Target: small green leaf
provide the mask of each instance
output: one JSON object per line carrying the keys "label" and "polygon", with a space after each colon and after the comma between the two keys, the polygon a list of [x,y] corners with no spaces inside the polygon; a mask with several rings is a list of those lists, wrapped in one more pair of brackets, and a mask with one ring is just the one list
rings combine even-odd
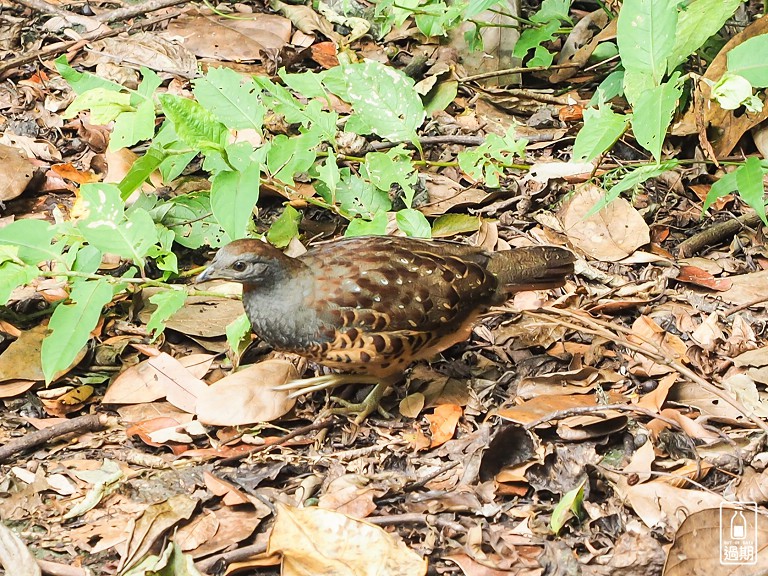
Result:
{"label": "small green leaf", "polygon": [[39,275],[39,271],[37,267],[24,264],[9,258],[8,251],[16,252],[17,248],[8,246],[0,246],[0,258],[2,261],[0,264],[0,306],[7,304],[12,292],[17,288],[25,285],[37,278]]}
{"label": "small green leaf", "polygon": [[615,184],[606,194],[603,199],[590,209],[585,218],[589,218],[601,210],[620,195],[623,192],[631,189],[650,178],[657,177],[665,172],[676,168],[680,163],[676,160],[668,160],[657,165],[650,165],[642,166],[628,173]]}
{"label": "small green leaf", "polygon": [[435,219],[432,225],[431,237],[436,238],[450,237],[461,233],[472,232],[479,230],[481,223],[481,218],[467,214],[450,213],[444,214]]}
{"label": "small green leaf", "polygon": [[240,74],[228,68],[210,68],[205,77],[194,80],[194,93],[197,101],[227,127],[231,129],[253,129],[261,134],[265,109],[259,97],[261,90],[251,78]]}
{"label": "small green leaf", "polygon": [[78,95],[95,88],[100,88],[119,92],[125,89],[121,85],[104,79],[90,73],[82,73],[75,70],[68,64],[65,54],[55,60],[56,69]]}
{"label": "small green leaf", "polygon": [[163,290],[149,297],[149,301],[157,307],[152,313],[149,321],[147,324],[147,331],[153,334],[153,342],[165,328],[165,324],[170,317],[184,306],[187,298],[187,292],[183,289],[174,289],[170,290]]}
{"label": "small green leaf", "polygon": [[458,89],[458,82],[454,80],[439,82],[435,88],[428,93],[424,100],[425,110],[429,116],[436,112],[445,110],[456,98]]}
{"label": "small green leaf", "polygon": [[388,222],[387,212],[382,211],[375,216],[372,220],[367,220],[360,218],[356,218],[351,221],[344,235],[346,237],[372,235],[385,235]]}
{"label": "small green leaf", "polygon": [[607,151],[625,131],[632,115],[622,115],[614,113],[606,105],[597,109],[589,108],[584,110],[584,125],[577,135],[573,150],[572,162],[588,162]]}
{"label": "small green leaf", "polygon": [[158,96],[167,119],[172,122],[176,133],[181,140],[189,147],[203,150],[211,148],[217,150],[223,149],[228,135],[227,128],[215,118],[213,114],[195,101],[169,94]]}
{"label": "small green leaf", "polygon": [[243,314],[226,326],[225,331],[228,345],[239,357],[251,341],[250,335],[251,333],[251,326],[246,314]]}
{"label": "small green leaf", "polygon": [[69,302],[58,306],[51,317],[48,327],[52,333],[42,341],[41,360],[46,383],[50,383],[56,375],[70,367],[80,351],[87,343],[90,337],[90,333],[96,326],[104,306],[111,301],[113,294],[112,288],[106,280],[75,280],[72,285]]}
{"label": "small green leaf", "polygon": [[750,207],[752,207],[764,223],[768,226],[768,219],[766,218],[765,201],[765,192],[763,182],[763,178],[764,172],[762,168],[760,160],[755,156],[751,156],[746,161],[743,166],[739,167],[735,172],[737,188],[740,196]]}
{"label": "small green leaf", "polygon": [[671,123],[673,114],[682,90],[677,86],[673,79],[657,87],[647,91],[639,97],[633,110],[632,128],[638,143],[651,153],[658,163],[661,159],[661,151],[668,127]]}
{"label": "small green leaf", "polygon": [[112,151],[132,146],[140,141],[149,140],[154,136],[155,128],[155,109],[152,100],[145,100],[138,105],[134,111],[125,112],[119,115],[116,119],[110,140],[108,149]]}
{"label": "small green leaf", "polygon": [[431,238],[431,230],[429,222],[421,212],[415,209],[408,208],[396,212],[396,219],[399,229],[405,233],[408,237],[427,238]]}
{"label": "small green leaf", "polygon": [[267,233],[267,239],[270,243],[278,248],[283,248],[287,246],[294,237],[298,236],[299,232],[299,224],[301,220],[301,213],[288,204],[282,213],[273,223]]}
{"label": "small green leaf", "polygon": [[581,517],[583,513],[582,509],[584,494],[584,487],[586,480],[583,480],[577,487],[567,492],[558,503],[552,513],[550,524],[550,528],[554,534],[558,534],[568,520],[572,516]]}
{"label": "small green leaf", "polygon": [[74,118],[79,111],[90,110],[90,121],[95,124],[106,124],[112,121],[124,112],[133,111],[130,94],[98,87],[78,95],[75,99],[67,108],[63,114],[63,118]]}
{"label": "small green leaf", "polygon": [[415,192],[414,186],[419,178],[411,161],[410,156],[401,145],[385,153],[377,152],[371,152],[366,155],[366,171],[371,182],[380,190],[388,192],[393,184],[399,184],[403,191],[405,196],[404,200],[407,207],[411,206]]}

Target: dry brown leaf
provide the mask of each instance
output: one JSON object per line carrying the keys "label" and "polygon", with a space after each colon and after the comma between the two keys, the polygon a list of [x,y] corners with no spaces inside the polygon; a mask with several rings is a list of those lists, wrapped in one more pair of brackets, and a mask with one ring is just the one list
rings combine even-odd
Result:
{"label": "dry brown leaf", "polygon": [[0,144],[0,183],[0,202],[9,201],[21,195],[28,185],[34,176],[35,170],[34,166],[23,152],[18,148]]}
{"label": "dry brown leaf", "polygon": [[345,474],[331,481],[324,494],[320,496],[318,504],[321,508],[338,512],[356,518],[365,518],[378,508],[374,499],[382,496],[386,493],[386,489],[372,484],[371,479],[359,474]]}
{"label": "dry brown leaf", "polygon": [[624,198],[618,198],[594,215],[586,217],[590,210],[607,194],[602,188],[591,184],[586,184],[578,187],[575,193],[562,207],[559,212],[562,229],[574,246],[586,253],[589,257],[602,261],[617,261],[627,257],[640,247],[650,242],[650,230],[640,214]]}
{"label": "dry brown leaf", "polygon": [[310,574],[317,576],[334,576],[340,574],[354,574],[358,576],[417,576],[427,574],[427,561],[411,550],[396,535],[391,534],[379,527],[333,511],[312,507],[298,509],[276,502],[277,514],[268,547],[268,553],[281,553],[283,558],[282,569],[283,576],[296,576]]}
{"label": "dry brown leaf", "polygon": [[425,417],[429,424],[431,438],[430,449],[442,445],[453,437],[460,418],[464,414],[461,406],[453,404],[443,404],[436,407],[433,414],[428,414]]}
{"label": "dry brown leaf", "polygon": [[275,386],[297,379],[299,375],[294,365],[286,360],[275,359],[251,365],[214,383],[200,394],[195,411],[202,423],[213,425],[242,425],[275,420],[290,411],[295,403],[295,399],[288,398],[289,391],[274,390]]}

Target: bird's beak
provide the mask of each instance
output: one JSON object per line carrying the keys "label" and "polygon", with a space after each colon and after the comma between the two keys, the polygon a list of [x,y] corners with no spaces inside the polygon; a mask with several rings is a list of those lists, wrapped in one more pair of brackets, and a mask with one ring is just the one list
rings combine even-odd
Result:
{"label": "bird's beak", "polygon": [[214,266],[212,265],[207,267],[204,271],[195,278],[195,283],[201,283],[213,279],[217,278],[217,272]]}

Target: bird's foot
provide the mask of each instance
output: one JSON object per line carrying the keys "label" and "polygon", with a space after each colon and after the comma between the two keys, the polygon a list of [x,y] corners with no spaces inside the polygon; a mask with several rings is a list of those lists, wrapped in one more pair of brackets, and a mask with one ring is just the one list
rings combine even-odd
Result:
{"label": "bird's foot", "polygon": [[389,383],[378,380],[375,386],[363,401],[357,403],[348,401],[337,397],[330,398],[343,406],[331,409],[331,413],[341,415],[355,415],[354,424],[359,425],[371,414],[377,410],[384,418],[389,418],[392,416],[382,408],[380,402],[389,386]]}
{"label": "bird's foot", "polygon": [[339,386],[343,384],[378,384],[382,379],[366,375],[336,374],[325,375],[309,378],[293,380],[287,383],[274,387],[273,390],[286,391],[290,391],[289,398],[294,398],[306,394]]}

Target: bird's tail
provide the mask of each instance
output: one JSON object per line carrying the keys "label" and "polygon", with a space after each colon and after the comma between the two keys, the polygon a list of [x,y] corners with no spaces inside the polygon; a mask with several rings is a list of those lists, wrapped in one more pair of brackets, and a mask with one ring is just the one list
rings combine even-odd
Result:
{"label": "bird's tail", "polygon": [[499,280],[507,294],[528,290],[534,290],[556,288],[564,285],[566,277],[573,273],[575,257],[571,252],[563,248],[547,246],[537,246],[518,248],[494,253],[490,262],[488,268]]}

